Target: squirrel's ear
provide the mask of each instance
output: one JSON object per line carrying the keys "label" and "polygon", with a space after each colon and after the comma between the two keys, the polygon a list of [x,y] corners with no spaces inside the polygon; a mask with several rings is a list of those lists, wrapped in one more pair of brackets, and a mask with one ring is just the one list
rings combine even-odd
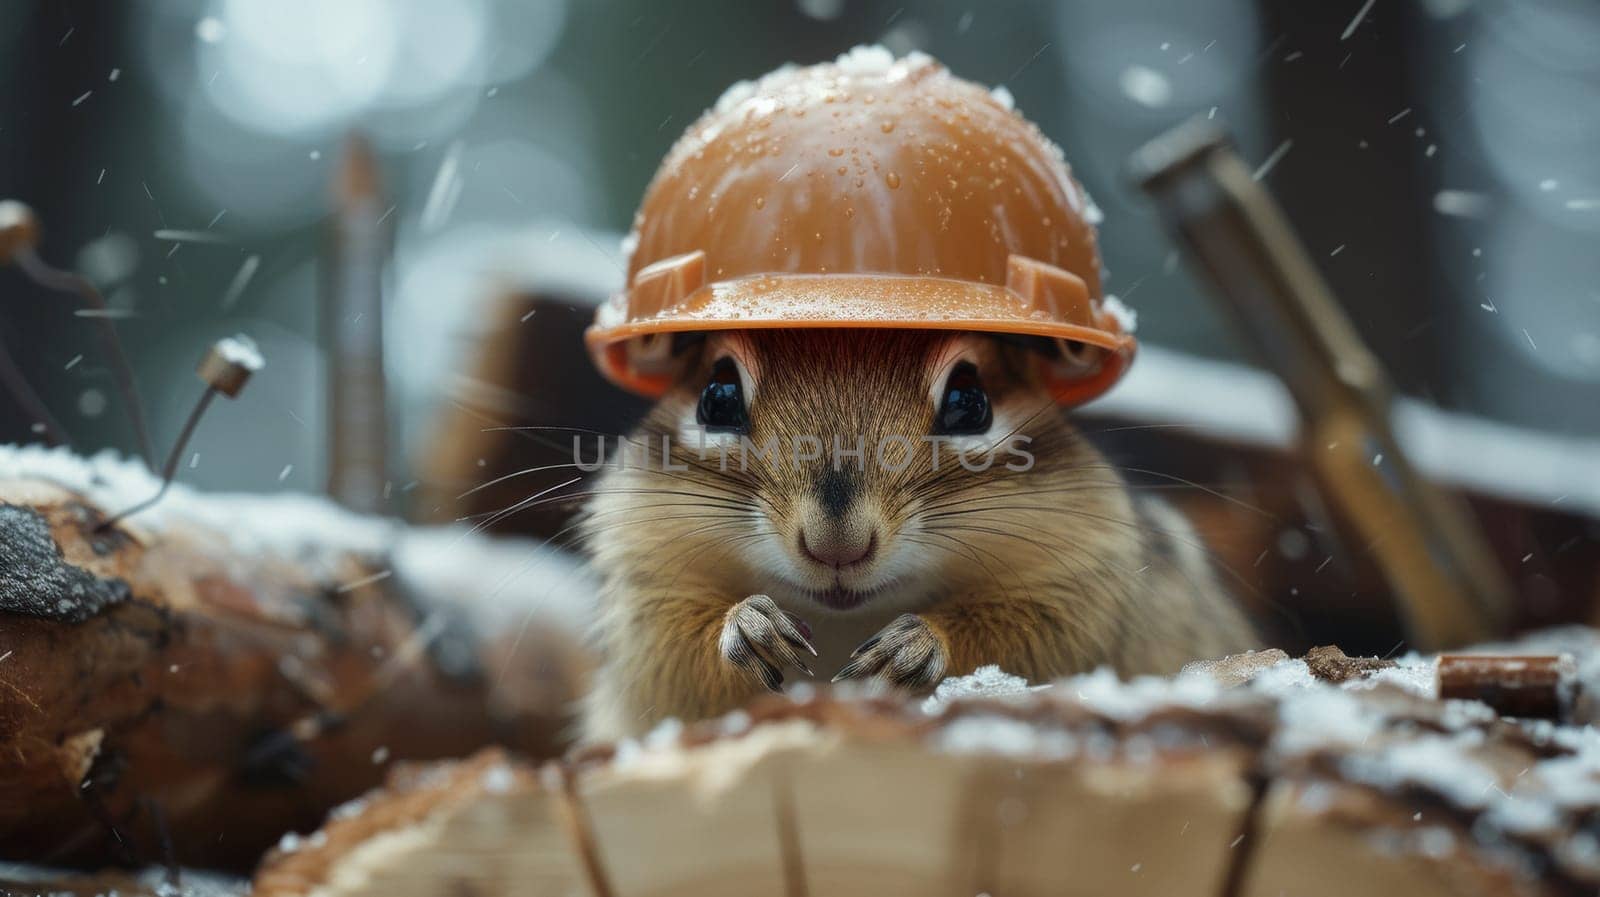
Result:
{"label": "squirrel's ear", "polygon": [[682,333],[646,334],[627,342],[628,359],[634,370],[648,373],[654,377],[663,377],[669,380],[678,380],[697,375],[708,337],[704,332],[684,332]]}
{"label": "squirrel's ear", "polygon": [[677,373],[679,362],[677,354],[674,350],[674,335],[659,333],[645,333],[624,343],[629,369],[647,377],[657,377]]}
{"label": "squirrel's ear", "polygon": [[1059,353],[1047,361],[1049,373],[1052,377],[1061,379],[1080,378],[1090,375],[1104,363],[1105,350],[1078,341],[1059,339],[1054,341]]}
{"label": "squirrel's ear", "polygon": [[1061,402],[1063,394],[1069,392],[1084,381],[1092,378],[1105,362],[1105,351],[1097,347],[1070,340],[1054,340],[1059,352],[1039,356],[1039,369],[1044,386]]}
{"label": "squirrel's ear", "polygon": [[1114,351],[1077,341],[1057,340],[1060,354],[1042,359],[1040,368],[1046,388],[1063,407],[1073,407],[1097,397],[1119,378],[1131,360],[1133,351],[1131,346],[1121,351]]}

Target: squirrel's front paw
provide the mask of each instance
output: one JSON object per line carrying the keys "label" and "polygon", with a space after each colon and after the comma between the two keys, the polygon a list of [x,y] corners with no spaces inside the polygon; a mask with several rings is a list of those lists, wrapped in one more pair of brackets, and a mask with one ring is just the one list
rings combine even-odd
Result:
{"label": "squirrel's front paw", "polygon": [[721,655],[728,662],[748,674],[769,690],[777,692],[784,679],[778,667],[792,666],[811,676],[813,671],[803,662],[799,650],[805,650],[814,657],[818,654],[809,641],[809,628],[800,618],[781,609],[769,596],[759,594],[750,596],[734,605],[726,614],[719,645]]}
{"label": "squirrel's front paw", "polygon": [[852,660],[834,677],[833,681],[858,678],[877,678],[902,687],[916,689],[934,685],[942,679],[948,664],[948,655],[942,639],[922,617],[914,614],[903,614],[852,652]]}

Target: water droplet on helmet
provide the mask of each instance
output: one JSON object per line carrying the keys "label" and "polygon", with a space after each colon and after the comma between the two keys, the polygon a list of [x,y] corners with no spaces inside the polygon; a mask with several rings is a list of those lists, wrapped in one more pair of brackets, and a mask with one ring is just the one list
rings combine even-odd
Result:
{"label": "water droplet on helmet", "polygon": [[897,172],[891,171],[886,174],[885,179],[887,186],[891,189],[899,189],[901,179]]}

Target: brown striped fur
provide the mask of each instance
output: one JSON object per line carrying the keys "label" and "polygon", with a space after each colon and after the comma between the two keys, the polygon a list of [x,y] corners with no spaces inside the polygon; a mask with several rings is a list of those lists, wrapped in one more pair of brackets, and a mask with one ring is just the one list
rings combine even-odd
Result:
{"label": "brown striped fur", "polygon": [[[587,735],[598,739],[635,734],[664,718],[700,719],[737,707],[762,690],[762,683],[724,658],[718,644],[732,608],[749,595],[765,594],[812,628],[819,682],[845,668],[853,648],[908,613],[937,659],[927,676],[962,674],[989,663],[1039,682],[1108,664],[1122,674],[1172,673],[1189,659],[1214,657],[1256,646],[1253,630],[1217,583],[1196,536],[1178,513],[1129,489],[1117,470],[1066,421],[1037,381],[1034,354],[987,337],[918,331],[816,330],[744,332],[712,336],[688,356],[686,373],[631,436],[632,463],[604,472],[582,525],[604,584],[598,634],[604,664],[586,709]],[[728,354],[742,363],[753,446],[806,434],[850,448],[861,435],[869,448],[865,465],[843,458],[843,487],[828,457],[800,465],[728,449],[725,472],[714,449],[702,461],[689,424],[714,360]],[[1021,458],[995,447],[989,471],[969,472],[947,454],[935,473],[927,435],[934,424],[936,389],[957,356],[974,360],[994,408],[995,422],[987,437],[966,437],[990,447],[1009,432],[1030,437],[1031,470],[1007,470]],[[876,533],[869,557],[836,570],[809,560],[798,539],[803,529],[816,546]],[[898,474],[873,460],[871,447],[895,434],[913,441],[916,460]],[[663,470],[662,436],[672,439],[670,464],[688,469]],[[902,444],[890,441],[890,464]]]}

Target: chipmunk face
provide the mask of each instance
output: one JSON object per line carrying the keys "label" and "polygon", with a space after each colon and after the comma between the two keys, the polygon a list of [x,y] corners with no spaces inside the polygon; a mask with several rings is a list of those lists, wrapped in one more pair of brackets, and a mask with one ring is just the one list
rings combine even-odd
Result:
{"label": "chipmunk face", "polygon": [[932,332],[839,329],[758,331],[711,334],[690,359],[686,374],[646,421],[642,437],[653,450],[671,445],[658,488],[693,493],[713,516],[743,518],[744,524],[713,524],[716,538],[735,548],[703,562],[748,566],[753,591],[789,592],[835,611],[899,602],[900,598],[1003,574],[1005,542],[1027,526],[1005,515],[1038,516],[1018,502],[1047,473],[1069,463],[1077,440],[1032,374],[1033,353],[988,337]]}

